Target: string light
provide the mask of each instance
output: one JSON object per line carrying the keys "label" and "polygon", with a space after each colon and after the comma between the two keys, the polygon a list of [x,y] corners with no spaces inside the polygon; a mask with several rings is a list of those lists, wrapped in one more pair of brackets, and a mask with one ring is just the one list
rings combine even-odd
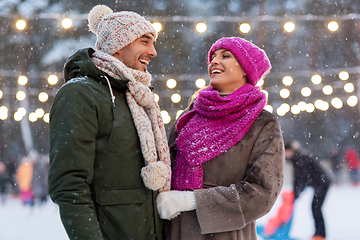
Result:
{"label": "string light", "polygon": [[245,34],[250,32],[251,28],[250,24],[246,23],[241,23],[243,24],[240,24],[239,28],[240,32],[245,33]]}
{"label": "string light", "polygon": [[69,18],[64,18],[61,23],[61,24],[63,28],[67,29],[71,28],[72,24],[72,20]]}
{"label": "string light", "polygon": [[196,30],[200,33],[204,33],[207,29],[207,25],[205,23],[201,22],[202,23],[198,23],[196,26]]}
{"label": "string light", "polygon": [[174,79],[168,79],[166,83],[167,87],[170,89],[172,89],[176,87],[177,83],[178,82]]}
{"label": "string light", "polygon": [[171,99],[173,103],[177,103],[181,101],[181,95],[177,93],[173,93],[175,94],[172,94]]}
{"label": "string light", "polygon": [[311,77],[311,81],[313,84],[317,84],[316,85],[321,83],[322,81],[322,77],[320,75],[316,74]]}
{"label": "string light", "polygon": [[155,22],[151,24],[153,25],[152,26],[155,28],[156,32],[160,32],[162,29],[162,24],[159,22]]}
{"label": "string light", "polygon": [[16,24],[16,28],[19,30],[24,30],[26,26],[26,21],[22,19],[21,19],[17,21]]}
{"label": "string light", "polygon": [[289,33],[294,31],[295,29],[295,24],[292,22],[286,22],[284,25],[284,29],[286,32],[290,32]]}
{"label": "string light", "polygon": [[339,26],[337,22],[336,21],[332,21],[330,22],[329,22],[327,26],[330,31],[333,32],[338,30]]}
{"label": "string light", "polygon": [[53,74],[52,74],[50,75],[49,75],[48,79],[48,83],[52,85],[56,85],[57,84],[59,79],[58,79],[57,75]]}

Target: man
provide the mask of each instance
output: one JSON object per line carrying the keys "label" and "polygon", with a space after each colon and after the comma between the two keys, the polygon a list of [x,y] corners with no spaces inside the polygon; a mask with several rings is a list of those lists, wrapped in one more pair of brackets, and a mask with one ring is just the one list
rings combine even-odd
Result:
{"label": "man", "polygon": [[315,226],[315,233],[312,239],[315,240],[325,240],[326,234],[325,229],[325,225],[321,208],[322,208],[323,203],[330,185],[330,178],[326,174],[322,168],[316,161],[313,157],[311,153],[307,152],[307,150],[301,148],[300,142],[294,140],[289,143],[285,145],[285,155],[286,159],[290,160],[292,164],[294,174],[293,178],[294,180],[293,185],[294,195],[296,200],[304,189],[308,186],[314,187],[314,195],[312,203],[312,210]]}
{"label": "man", "polygon": [[124,239],[153,240],[162,239],[163,224],[158,216],[155,199],[158,191],[167,191],[170,187],[170,160],[165,131],[158,106],[149,87],[152,76],[147,72],[147,64],[157,55],[154,45],[158,34],[150,23],[138,14],[131,12],[114,12],[106,6],[98,5],[91,10],[88,17],[90,30],[97,35],[96,49],[81,49],[68,59],[64,68],[64,76],[66,83],[61,88],[54,99],[50,115],[50,153],[49,192],[53,201],[59,205],[62,222],[70,239],[85,240],[117,240]]}

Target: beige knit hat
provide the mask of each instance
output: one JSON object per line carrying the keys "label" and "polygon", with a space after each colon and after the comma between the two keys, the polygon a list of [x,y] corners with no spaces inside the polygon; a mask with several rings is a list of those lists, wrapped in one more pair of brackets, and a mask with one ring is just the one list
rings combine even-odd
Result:
{"label": "beige knit hat", "polygon": [[88,23],[89,29],[98,37],[95,46],[96,50],[100,50],[111,55],[117,52],[121,49],[145,34],[150,33],[154,35],[155,39],[157,38],[157,33],[151,23],[135,12],[123,11],[114,13],[108,6],[102,5],[97,5],[88,13]]}

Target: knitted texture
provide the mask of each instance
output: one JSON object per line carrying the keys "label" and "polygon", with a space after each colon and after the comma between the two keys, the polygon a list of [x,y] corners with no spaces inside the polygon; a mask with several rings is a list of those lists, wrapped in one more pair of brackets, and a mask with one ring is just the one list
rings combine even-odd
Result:
{"label": "knitted texture", "polygon": [[266,102],[266,96],[259,88],[247,83],[246,84],[224,98],[220,97],[218,92],[211,86],[200,91],[194,105],[193,109],[181,117],[177,123],[176,128],[179,134],[176,140],[177,148],[177,152],[174,169],[172,175],[172,189],[179,190],[186,190],[201,189],[203,184],[203,163],[214,158],[229,149],[242,139],[265,106]]}
{"label": "knitted texture", "polygon": [[170,156],[166,134],[159,107],[149,87],[151,76],[148,72],[144,72],[126,67],[123,63],[114,57],[100,51],[96,51],[92,56],[92,61],[98,68],[113,77],[119,79],[125,78],[130,80],[127,85],[128,89],[126,93],[127,102],[130,109],[135,126],[140,139],[141,149],[145,162],[146,166],[142,168],[141,173],[145,186],[153,190],[166,191],[170,190],[171,169],[170,162]]}
{"label": "knitted texture", "polygon": [[214,52],[219,49],[225,49],[229,51],[233,54],[240,64],[244,71],[248,79],[249,83],[255,86],[260,79],[263,78],[270,72],[271,66],[270,62],[264,50],[261,49],[252,43],[244,39],[237,37],[230,37],[226,38],[222,38],[216,41],[209,50],[208,57],[209,64],[211,61],[211,57]]}
{"label": "knitted texture", "polygon": [[157,33],[151,23],[135,12],[124,11],[115,13],[108,7],[104,5],[97,5],[88,13],[88,23],[89,29],[98,37],[95,46],[96,50],[100,50],[111,55],[117,52],[124,47],[128,45],[145,34],[150,33],[157,39]]}

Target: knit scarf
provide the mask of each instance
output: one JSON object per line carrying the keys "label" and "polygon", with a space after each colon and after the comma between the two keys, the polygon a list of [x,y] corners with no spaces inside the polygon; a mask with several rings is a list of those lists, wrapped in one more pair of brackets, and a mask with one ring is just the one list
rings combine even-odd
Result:
{"label": "knit scarf", "polygon": [[223,98],[219,94],[213,87],[206,88],[200,91],[198,96],[195,101],[193,109],[181,117],[178,121],[176,128],[179,134],[176,140],[177,148],[177,152],[175,164],[172,175],[172,189],[177,190],[186,190],[201,189],[203,185],[203,163],[210,160],[226,151],[240,141],[247,132],[266,104],[266,96],[259,88],[247,83],[236,91]]}
{"label": "knit scarf", "polygon": [[165,129],[159,107],[149,86],[151,80],[151,76],[148,72],[144,72],[129,68],[116,58],[101,51],[96,51],[92,56],[92,62],[100,69],[116,79],[130,79],[127,84],[126,97],[127,101],[140,141],[141,149],[145,162],[146,166],[142,168],[141,173],[145,186],[153,190],[166,191],[170,189],[171,174],[170,157]]}

